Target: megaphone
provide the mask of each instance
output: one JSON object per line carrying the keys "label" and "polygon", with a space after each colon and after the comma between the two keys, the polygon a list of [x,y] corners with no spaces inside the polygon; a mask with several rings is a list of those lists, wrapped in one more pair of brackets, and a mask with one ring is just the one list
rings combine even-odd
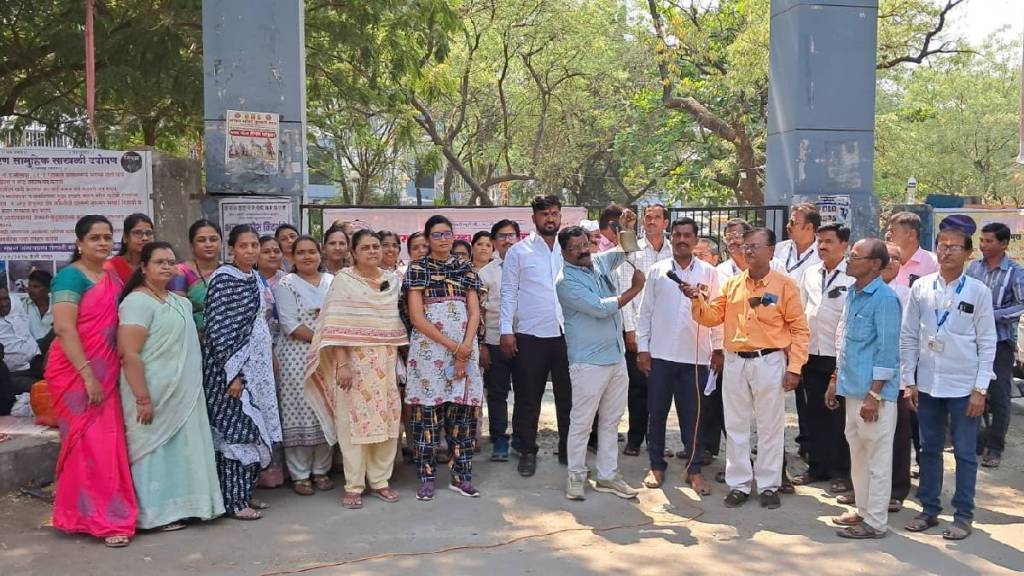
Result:
{"label": "megaphone", "polygon": [[619,247],[626,253],[633,253],[638,252],[642,249],[639,246],[636,232],[632,230],[621,230],[621,227],[618,222],[613,221],[611,224],[612,229],[616,232],[619,242]]}

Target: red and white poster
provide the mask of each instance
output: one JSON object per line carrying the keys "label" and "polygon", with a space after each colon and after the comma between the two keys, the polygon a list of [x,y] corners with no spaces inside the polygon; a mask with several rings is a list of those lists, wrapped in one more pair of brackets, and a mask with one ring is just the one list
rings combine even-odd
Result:
{"label": "red and white poster", "polygon": [[275,113],[227,110],[226,114],[225,167],[229,172],[242,171],[251,171],[263,174],[278,174],[279,143],[279,115]]}
{"label": "red and white poster", "polygon": [[[323,225],[325,230],[333,223],[340,220],[352,222],[356,229],[367,228],[392,231],[401,237],[403,258],[407,256],[405,252],[405,240],[411,233],[422,230],[427,219],[434,214],[442,214],[452,221],[456,239],[470,240],[477,231],[484,230],[490,231],[492,225],[503,219],[513,220],[519,224],[521,233],[524,237],[534,230],[532,218],[533,212],[531,207],[495,207],[461,208],[432,207],[428,208],[334,208],[323,210]],[[587,209],[583,207],[562,207],[562,227],[576,225],[587,216]]]}

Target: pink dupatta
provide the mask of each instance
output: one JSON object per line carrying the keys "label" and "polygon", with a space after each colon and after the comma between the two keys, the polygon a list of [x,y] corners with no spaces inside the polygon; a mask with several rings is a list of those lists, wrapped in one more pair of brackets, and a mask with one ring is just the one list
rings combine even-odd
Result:
{"label": "pink dupatta", "polygon": [[103,279],[85,292],[80,300],[77,331],[92,372],[103,388],[103,401],[98,405],[90,407],[83,380],[64,352],[59,338],[51,345],[45,374],[56,412],[61,436],[61,448],[56,469],[57,485],[53,514],[53,525],[60,530],[71,533],[83,532],[100,538],[119,535],[134,536],[138,509],[129,465],[124,423],[119,391],[120,364],[116,346],[116,333],[118,325],[117,306],[122,283],[108,267]]}

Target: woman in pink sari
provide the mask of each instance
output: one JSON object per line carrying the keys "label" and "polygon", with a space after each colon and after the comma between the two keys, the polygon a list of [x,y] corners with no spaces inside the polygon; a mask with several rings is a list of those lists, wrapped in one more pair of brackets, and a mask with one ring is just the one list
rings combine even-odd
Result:
{"label": "woman in pink sari", "polygon": [[114,242],[111,223],[103,216],[87,215],[78,220],[75,230],[77,241],[71,265],[61,270],[52,283],[55,339],[50,350],[45,375],[58,419],[61,437],[61,447],[56,470],[57,485],[53,514],[53,525],[64,532],[89,534],[104,539],[108,547],[126,547],[134,533],[138,510],[129,464],[119,388],[120,365],[115,341],[118,324],[117,307],[122,283],[106,261]]}

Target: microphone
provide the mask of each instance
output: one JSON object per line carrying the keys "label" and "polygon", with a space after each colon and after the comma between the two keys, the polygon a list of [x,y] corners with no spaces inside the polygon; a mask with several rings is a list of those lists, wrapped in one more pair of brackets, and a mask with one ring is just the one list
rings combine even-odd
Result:
{"label": "microphone", "polygon": [[680,285],[685,284],[682,280],[676,273],[674,270],[669,270],[666,275],[669,279],[675,282]]}

